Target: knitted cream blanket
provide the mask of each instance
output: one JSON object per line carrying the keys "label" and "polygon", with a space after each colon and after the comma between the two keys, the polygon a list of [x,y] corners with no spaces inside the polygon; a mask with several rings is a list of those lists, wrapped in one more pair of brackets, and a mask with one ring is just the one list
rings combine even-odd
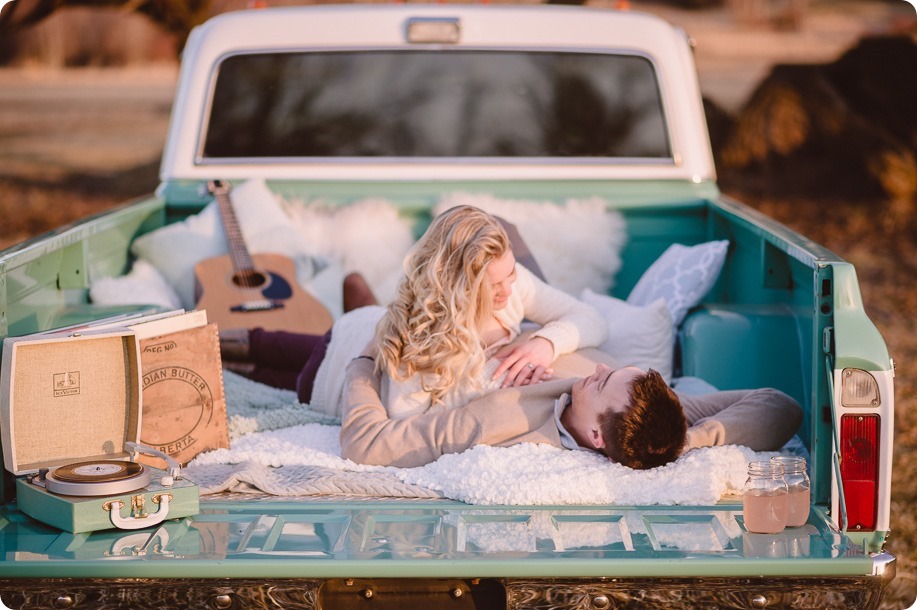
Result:
{"label": "knitted cream blanket", "polygon": [[598,454],[585,451],[570,451],[546,445],[522,444],[506,448],[479,445],[460,454],[445,455],[433,463],[415,469],[361,465],[340,457],[339,424],[295,401],[295,393],[269,388],[227,372],[225,378],[232,447],[198,455],[186,469],[186,475],[199,484],[204,495],[224,491],[265,493],[284,496],[330,494],[432,498],[444,497],[480,505],[545,505],[549,504],[648,505],[707,505],[741,489],[745,480],[748,461],[767,458],[771,453],[756,453],[744,447],[728,446],[694,450],[665,467],[639,472],[610,462]]}

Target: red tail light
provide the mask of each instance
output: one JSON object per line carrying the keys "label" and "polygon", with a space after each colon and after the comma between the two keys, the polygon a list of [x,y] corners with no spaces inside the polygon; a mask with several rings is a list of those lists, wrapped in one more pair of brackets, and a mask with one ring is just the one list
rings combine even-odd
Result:
{"label": "red tail light", "polygon": [[879,443],[880,417],[876,415],[864,415],[848,414],[841,417],[840,435],[841,453],[841,475],[847,512],[848,529],[862,530],[875,530],[877,520],[879,457]]}

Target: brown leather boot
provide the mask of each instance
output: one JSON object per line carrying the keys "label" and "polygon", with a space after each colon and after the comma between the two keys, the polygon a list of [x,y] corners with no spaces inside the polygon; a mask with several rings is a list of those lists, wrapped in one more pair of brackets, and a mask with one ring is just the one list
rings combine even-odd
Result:
{"label": "brown leather boot", "polygon": [[354,272],[349,274],[344,278],[343,285],[343,308],[346,313],[360,307],[379,304],[366,280],[358,273]]}
{"label": "brown leather boot", "polygon": [[219,331],[219,337],[222,360],[240,362],[248,361],[250,357],[249,329],[227,329]]}

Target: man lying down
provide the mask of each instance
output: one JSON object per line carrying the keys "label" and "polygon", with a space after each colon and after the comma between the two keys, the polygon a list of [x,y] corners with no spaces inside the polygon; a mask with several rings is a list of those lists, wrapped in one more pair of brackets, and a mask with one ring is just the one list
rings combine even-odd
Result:
{"label": "man lying down", "polygon": [[648,469],[667,464],[693,448],[722,445],[743,445],[755,451],[778,450],[795,434],[802,420],[802,408],[790,397],[775,389],[722,391],[698,396],[680,395],[669,388],[657,372],[617,364],[610,356],[591,347],[560,357],[554,364],[554,379],[542,383],[494,391],[453,410],[432,410],[402,419],[390,419],[380,399],[380,378],[370,357],[358,357],[348,364],[344,389],[341,437],[342,457],[362,464],[415,467],[431,463],[444,454],[460,453],[476,445],[509,446],[521,443],[542,443],[573,450],[592,450],[606,455],[611,460],[633,469]]}

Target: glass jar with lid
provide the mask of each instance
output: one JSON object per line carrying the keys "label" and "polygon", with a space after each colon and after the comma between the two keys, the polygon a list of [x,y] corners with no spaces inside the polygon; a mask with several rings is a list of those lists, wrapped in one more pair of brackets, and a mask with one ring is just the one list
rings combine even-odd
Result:
{"label": "glass jar with lid", "polygon": [[748,474],[743,493],[743,515],[745,527],[748,532],[764,534],[774,534],[782,532],[787,525],[788,513],[788,488],[784,478],[784,469],[781,464],[769,461],[757,461],[748,463]]}
{"label": "glass jar with lid", "polygon": [[805,458],[796,456],[776,456],[771,458],[771,463],[783,465],[784,477],[788,490],[788,512],[787,527],[796,527],[804,525],[808,519],[810,508],[810,494],[811,484],[807,474]]}

